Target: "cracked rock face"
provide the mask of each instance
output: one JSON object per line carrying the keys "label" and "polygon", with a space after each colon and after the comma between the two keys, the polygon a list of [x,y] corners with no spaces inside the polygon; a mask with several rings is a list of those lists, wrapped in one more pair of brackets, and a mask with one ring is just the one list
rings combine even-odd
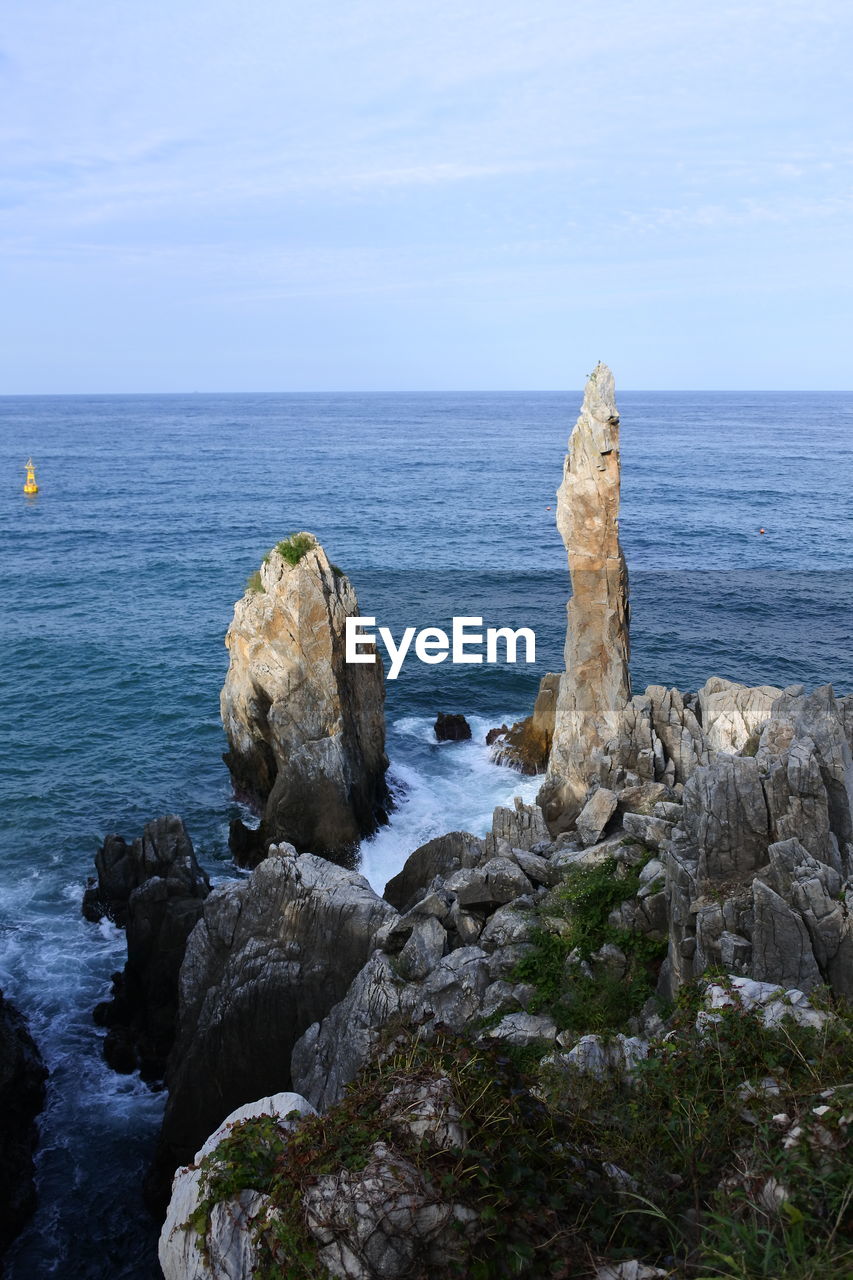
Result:
{"label": "cracked rock face", "polygon": [[[828,685],[805,697],[800,689],[787,690],[774,700],[753,757],[717,753],[710,764],[697,767],[684,788],[682,816],[664,856],[670,941],[666,982],[670,991],[714,965],[752,979],[785,984],[807,992],[824,983],[840,996],[853,994],[853,902],[851,825],[853,821],[853,764],[847,731],[849,699],[837,700]],[[741,695],[741,703],[755,700]]]}
{"label": "cracked rock face", "polygon": [[298,535],[314,543],[293,566],[274,548],[260,568],[258,590],[249,589],[237,604],[225,641],[231,660],[221,696],[221,716],[230,747],[225,757],[237,791],[264,810],[253,860],[258,861],[270,841],[287,840],[300,850],[340,859],[351,853],[361,838],[374,832],[387,804],[384,708],[384,680],[381,662],[348,665],[345,660],[345,618],[360,614],[356,594],[345,574],[331,565],[319,543],[309,534]]}
{"label": "cracked rock face", "polygon": [[277,1092],[290,1085],[289,1061],[294,1042],[311,1023],[325,1015],[343,996],[372,951],[377,929],[396,914],[362,877],[328,861],[282,846],[261,863],[247,880],[230,882],[214,890],[205,902],[203,916],[190,937],[180,976],[179,1030],[167,1073],[169,1096],[160,1143],[159,1168],[167,1171],[184,1162],[230,1110],[256,1097]]}
{"label": "cracked rock face", "polygon": [[579,811],[592,778],[620,731],[622,713],[630,697],[627,569],[618,534],[620,490],[619,415],[616,407],[613,374],[600,363],[587,381],[581,412],[571,436],[557,503],[557,525],[567,550],[572,585],[565,650],[565,673],[561,678],[548,774],[538,797],[552,832],[567,829]]}

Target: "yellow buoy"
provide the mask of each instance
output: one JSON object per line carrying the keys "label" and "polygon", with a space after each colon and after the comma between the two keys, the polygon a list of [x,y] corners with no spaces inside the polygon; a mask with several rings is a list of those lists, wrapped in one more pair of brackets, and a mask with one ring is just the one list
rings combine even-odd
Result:
{"label": "yellow buoy", "polygon": [[31,458],[26,464],[27,477],[23,490],[24,494],[31,495],[38,493],[38,487],[35,476],[35,467]]}

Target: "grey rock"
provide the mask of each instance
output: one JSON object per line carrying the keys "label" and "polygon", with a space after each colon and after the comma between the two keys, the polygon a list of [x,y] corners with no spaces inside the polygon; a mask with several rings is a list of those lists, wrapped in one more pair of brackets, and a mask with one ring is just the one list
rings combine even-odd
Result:
{"label": "grey rock", "polygon": [[529,850],[535,845],[548,840],[548,831],[541,809],[538,805],[527,805],[519,797],[515,797],[513,810],[501,806],[494,809],[492,823],[492,833],[496,839],[505,840],[513,849]]}
{"label": "grey rock", "polygon": [[423,896],[436,877],[445,880],[461,868],[470,868],[477,865],[483,851],[483,842],[468,832],[451,832],[430,841],[416,849],[408,858],[401,872],[390,880],[385,888],[383,897],[401,912],[406,912]]}
{"label": "grey rock", "polygon": [[599,842],[610,819],[615,812],[618,803],[616,794],[607,788],[601,787],[596,789],[585,803],[577,818],[576,827],[581,844],[586,848]]}
{"label": "grey rock", "polygon": [[753,886],[755,918],[752,938],[753,958],[750,976],[759,981],[776,982],[808,992],[821,984],[822,980],[806,926],[801,916],[791,908],[785,900],[757,878]]}
{"label": "grey rock", "polygon": [[525,1046],[542,1041],[553,1042],[556,1036],[556,1026],[552,1019],[523,1012],[506,1014],[497,1025],[491,1028],[485,1033],[485,1037],[519,1046]]}
{"label": "grey rock", "polygon": [[308,854],[297,857],[277,854],[263,861],[247,880],[217,888],[205,902],[203,916],[190,937],[181,971],[178,1033],[168,1070],[169,1095],[160,1143],[158,1167],[164,1170],[187,1161],[202,1139],[230,1111],[246,1101],[290,1087],[290,1054],[297,1038],[344,996],[373,949],[376,931],[394,912],[358,874]]}
{"label": "grey rock", "polygon": [[672,824],[660,817],[643,815],[635,813],[626,813],[623,819],[623,824],[625,832],[650,848],[660,849],[669,843],[673,828]]}
{"label": "grey rock", "polygon": [[433,916],[426,916],[416,923],[408,940],[399,955],[397,962],[397,972],[408,981],[415,981],[425,977],[435,966],[445,952],[447,945],[447,934],[441,923]]}
{"label": "grey rock", "polygon": [[497,909],[488,920],[479,937],[479,944],[487,950],[501,948],[511,944],[529,941],[535,922],[528,911],[520,911],[513,902]]}
{"label": "grey rock", "polygon": [[486,862],[483,866],[466,873],[458,873],[447,882],[448,889],[456,893],[460,906],[473,906],[503,904],[531,891],[531,884],[516,862],[508,858],[496,857]]}
{"label": "grey rock", "polygon": [[782,690],[770,685],[750,687],[717,677],[711,677],[699,692],[702,727],[707,742],[713,752],[736,753],[742,751],[750,739],[756,735],[770,717],[775,700],[781,696]]}
{"label": "grey rock", "polygon": [[0,1253],[4,1252],[13,1238],[20,1232],[36,1207],[35,1171],[34,1158],[38,1135],[35,1121],[44,1106],[47,1071],[24,1016],[0,991]]}
{"label": "grey rock", "polygon": [[555,868],[548,859],[529,852],[513,849],[512,854],[513,858],[532,882],[550,887],[557,883],[560,878],[559,868]]}

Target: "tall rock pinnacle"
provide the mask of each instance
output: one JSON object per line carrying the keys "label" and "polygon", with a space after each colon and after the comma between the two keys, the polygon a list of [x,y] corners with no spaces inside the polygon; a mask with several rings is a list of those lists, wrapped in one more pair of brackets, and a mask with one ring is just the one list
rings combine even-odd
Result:
{"label": "tall rock pinnacle", "polygon": [[271,550],[242,599],[237,602],[225,642],[231,659],[220,701],[222,719],[230,749],[225,757],[237,790],[264,809],[258,836],[232,825],[232,848],[239,861],[255,863],[271,841],[289,841],[299,849],[335,859],[345,858],[363,836],[373,833],[387,803],[383,672],[380,660],[370,665],[345,663],[345,618],[360,613],[355,592],[347,576],[329,562],[321,545],[312,534],[300,532]]}
{"label": "tall rock pinnacle", "polygon": [[549,771],[538,798],[552,831],[565,830],[575,819],[591,782],[608,765],[608,753],[619,736],[622,713],[630,697],[628,575],[618,533],[620,485],[619,417],[615,402],[614,378],[607,365],[599,363],[587,380],[581,412],[571,434],[557,506],[557,525],[567,550],[572,589],[565,647],[565,674],[561,677]]}

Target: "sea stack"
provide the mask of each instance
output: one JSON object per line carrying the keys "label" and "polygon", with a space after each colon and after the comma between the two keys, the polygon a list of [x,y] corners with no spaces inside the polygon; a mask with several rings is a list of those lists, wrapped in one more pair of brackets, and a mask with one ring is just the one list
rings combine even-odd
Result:
{"label": "sea stack", "polygon": [[263,811],[258,834],[241,829],[231,833],[237,859],[255,865],[271,842],[288,841],[300,852],[309,851],[340,861],[351,855],[360,839],[376,830],[387,804],[383,672],[381,661],[348,665],[345,660],[345,618],[360,614],[356,594],[347,576],[330,562],[315,536],[304,531],[281,542],[270,552],[238,602],[225,641],[231,660],[221,696],[221,714],[230,749],[225,756],[237,792]]}
{"label": "sea stack", "polygon": [[565,652],[566,673],[561,677],[548,773],[538,798],[552,833],[571,827],[592,781],[601,775],[601,766],[608,764],[608,753],[620,735],[622,714],[630,697],[628,575],[618,532],[620,484],[619,416],[615,402],[614,378],[608,366],[599,363],[587,380],[581,412],[571,434],[557,506],[557,525],[567,550],[571,584]]}

